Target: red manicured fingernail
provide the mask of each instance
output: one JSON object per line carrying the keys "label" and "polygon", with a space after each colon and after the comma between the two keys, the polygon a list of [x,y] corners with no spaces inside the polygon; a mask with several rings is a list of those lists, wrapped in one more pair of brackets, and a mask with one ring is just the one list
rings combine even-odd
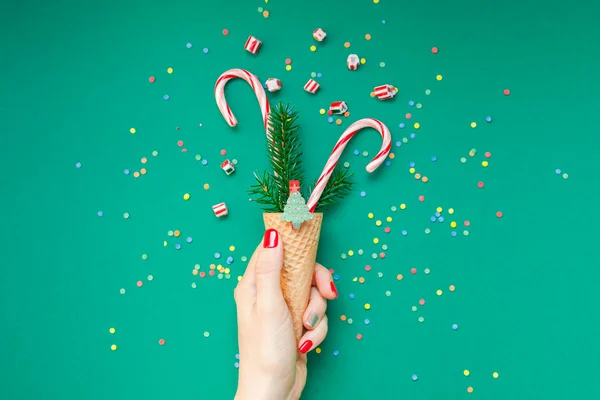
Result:
{"label": "red manicured fingernail", "polygon": [[277,246],[278,244],[278,232],[274,229],[267,229],[269,230],[265,231],[263,243],[263,247],[266,248],[273,248]]}
{"label": "red manicured fingernail", "polygon": [[336,296],[337,299],[338,295],[338,292],[336,287],[333,281],[331,283],[330,281],[330,286],[332,291],[333,291]]}
{"label": "red manicured fingernail", "polygon": [[299,348],[300,353],[304,354],[308,352],[312,346],[313,344],[314,343],[310,340],[306,340]]}

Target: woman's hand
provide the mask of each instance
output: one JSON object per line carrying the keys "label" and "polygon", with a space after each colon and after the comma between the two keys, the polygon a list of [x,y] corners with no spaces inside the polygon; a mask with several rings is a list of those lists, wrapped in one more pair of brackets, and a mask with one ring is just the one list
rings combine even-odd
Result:
{"label": "woman's hand", "polygon": [[309,303],[303,319],[306,331],[299,343],[295,343],[295,337],[290,313],[284,300],[280,284],[280,275],[283,262],[283,248],[278,232],[271,229],[265,232],[263,241],[256,249],[243,277],[234,292],[237,309],[238,325],[238,340],[240,355],[239,380],[236,400],[298,400],[306,383],[307,370],[306,361],[306,353],[315,348],[324,340],[328,329],[328,322],[325,313],[327,305],[326,299],[336,299],[337,291],[328,270],[319,264],[315,267]]}

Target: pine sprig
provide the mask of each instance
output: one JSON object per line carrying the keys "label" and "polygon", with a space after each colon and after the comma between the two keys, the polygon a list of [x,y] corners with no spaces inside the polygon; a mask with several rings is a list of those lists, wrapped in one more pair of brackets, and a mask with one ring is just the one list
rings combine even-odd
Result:
{"label": "pine sprig", "polygon": [[[314,212],[321,212],[336,204],[350,192],[353,184],[352,177],[353,175],[347,167],[343,169],[338,165],[334,168],[316,207]],[[315,183],[311,188],[310,192],[312,193],[312,189],[316,186],[316,180]]]}
{"label": "pine sprig", "polygon": [[256,184],[252,185],[248,192],[252,199],[263,206],[263,210],[267,212],[281,212],[282,210],[279,206],[282,200],[280,191],[276,184],[272,175],[266,172],[262,173],[256,172],[254,174],[256,180]]}

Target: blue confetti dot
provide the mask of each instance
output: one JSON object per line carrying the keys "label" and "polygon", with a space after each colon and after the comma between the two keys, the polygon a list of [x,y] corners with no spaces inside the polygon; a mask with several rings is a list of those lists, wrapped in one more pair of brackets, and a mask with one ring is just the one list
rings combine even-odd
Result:
{"label": "blue confetti dot", "polygon": [[320,73],[317,73],[317,78],[322,78],[322,73],[318,72]]}
{"label": "blue confetti dot", "polygon": [[234,365],[235,368],[239,368],[239,362],[235,362]]}
{"label": "blue confetti dot", "polygon": [[235,358],[239,360],[240,356],[239,353],[236,353]]}
{"label": "blue confetti dot", "polygon": [[406,230],[402,230],[402,232],[401,232],[403,236],[406,236],[408,234]]}
{"label": "blue confetti dot", "polygon": [[214,258],[217,259],[219,259],[221,256],[221,254],[217,252],[214,254]]}
{"label": "blue confetti dot", "polygon": [[226,259],[226,263],[230,265],[231,264],[232,264],[234,260],[232,256],[230,256]]}
{"label": "blue confetti dot", "polygon": [[328,121],[329,123],[333,123],[333,119],[334,121],[333,117],[328,117]]}
{"label": "blue confetti dot", "polygon": [[440,212],[435,211],[437,212],[435,212],[435,217],[440,217],[441,216]]}
{"label": "blue confetti dot", "polygon": [[365,319],[364,322],[364,324],[369,325],[370,324],[370,320],[369,319]]}
{"label": "blue confetti dot", "polygon": [[453,330],[457,330],[458,329],[458,325],[457,324],[453,324],[452,327]]}
{"label": "blue confetti dot", "polygon": [[411,168],[416,166],[415,165],[415,164],[412,160],[411,162],[410,160],[409,165]]}
{"label": "blue confetti dot", "polygon": [[455,237],[457,235],[456,231],[452,231],[451,234],[451,236]]}
{"label": "blue confetti dot", "polygon": [[333,278],[335,281],[339,280],[339,274],[338,276],[337,274],[333,276]]}
{"label": "blue confetti dot", "polygon": [[431,161],[434,162],[438,159],[437,158],[436,156],[431,156]]}
{"label": "blue confetti dot", "polygon": [[562,171],[560,169],[556,169],[555,172],[557,175],[560,175]]}
{"label": "blue confetti dot", "polygon": [[415,105],[415,102],[412,100],[411,99],[408,103],[408,105],[412,107],[413,106]]}
{"label": "blue confetti dot", "polygon": [[266,82],[262,84],[263,89],[266,89],[267,87]]}
{"label": "blue confetti dot", "polygon": [[192,243],[193,239],[192,237],[187,237],[186,240],[187,243]]}
{"label": "blue confetti dot", "polygon": [[402,130],[405,126],[405,124],[404,123],[400,123],[399,126]]}
{"label": "blue confetti dot", "polygon": [[385,163],[385,166],[390,166],[391,165],[391,161],[389,160],[388,159]]}
{"label": "blue confetti dot", "polygon": [[411,139],[415,139],[416,138],[416,134],[415,133],[411,133],[410,136]]}
{"label": "blue confetti dot", "polygon": [[201,161],[202,165],[206,166],[208,163],[209,162],[205,159]]}
{"label": "blue confetti dot", "polygon": [[103,211],[98,211],[97,215],[100,217],[104,216],[103,215]]}
{"label": "blue confetti dot", "polygon": [[192,44],[191,43],[187,43],[186,46],[188,49],[191,48],[192,48]]}
{"label": "blue confetti dot", "polygon": [[438,220],[440,223],[444,222],[444,217],[442,216],[441,215],[438,219]]}
{"label": "blue confetti dot", "polygon": [[355,295],[352,293],[348,295],[349,299],[352,300],[355,298]]}
{"label": "blue confetti dot", "polygon": [[209,50],[208,48],[204,48],[203,50],[204,54],[206,54],[210,51]]}
{"label": "blue confetti dot", "polygon": [[76,164],[76,168],[78,168],[78,169],[82,167],[82,166],[81,162],[77,162]]}
{"label": "blue confetti dot", "polygon": [[339,351],[337,350],[333,350],[333,354],[334,356],[338,356],[339,355]]}
{"label": "blue confetti dot", "polygon": [[435,216],[431,216],[430,219],[431,222],[436,222],[436,217]]}
{"label": "blue confetti dot", "polygon": [[124,172],[125,175],[129,175],[130,171],[129,169],[125,169]]}
{"label": "blue confetti dot", "polygon": [[176,244],[175,247],[176,250],[180,250],[181,249],[181,245],[180,244]]}
{"label": "blue confetti dot", "polygon": [[354,155],[357,156],[361,153],[360,152],[358,149],[355,149],[353,152]]}
{"label": "blue confetti dot", "polygon": [[415,374],[412,375],[412,380],[415,381],[417,381],[418,380],[418,376]]}
{"label": "blue confetti dot", "polygon": [[396,144],[397,147],[401,147],[402,143],[401,141],[397,141]]}
{"label": "blue confetti dot", "polygon": [[382,20],[382,24],[386,24],[386,20]]}
{"label": "blue confetti dot", "polygon": [[486,122],[491,123],[492,121],[492,117],[490,116],[486,116],[485,118]]}
{"label": "blue confetti dot", "polygon": [[169,98],[170,98],[168,94],[165,94],[163,97],[164,100],[169,100]]}
{"label": "blue confetti dot", "polygon": [[366,196],[366,192],[365,191],[361,191],[360,193],[361,197],[365,197]]}

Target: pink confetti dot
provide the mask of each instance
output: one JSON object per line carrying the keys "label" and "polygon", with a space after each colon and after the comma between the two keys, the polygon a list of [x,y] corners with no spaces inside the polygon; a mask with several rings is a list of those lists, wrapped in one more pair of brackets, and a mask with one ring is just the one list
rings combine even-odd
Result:
{"label": "pink confetti dot", "polygon": [[489,152],[485,152],[484,154],[486,158],[490,158],[491,157],[491,153]]}
{"label": "pink confetti dot", "polygon": [[379,255],[380,258],[383,259],[384,259],[386,255],[385,254],[384,252],[381,252]]}
{"label": "pink confetti dot", "polygon": [[368,264],[366,267],[365,265],[365,270],[368,271],[372,270],[371,269],[371,268]]}
{"label": "pink confetti dot", "polygon": [[183,147],[184,143],[182,140],[179,140],[177,143],[179,147]]}
{"label": "pink confetti dot", "polygon": [[223,32],[223,35],[227,36],[229,33],[228,29],[223,29],[222,34]]}
{"label": "pink confetti dot", "polygon": [[205,272],[200,272],[200,274],[199,274],[201,278],[205,278],[206,274]]}
{"label": "pink confetti dot", "polygon": [[497,211],[496,214],[497,218],[502,218],[503,214],[501,211]]}
{"label": "pink confetti dot", "polygon": [[406,115],[406,119],[411,119],[412,116],[411,113],[407,113]]}
{"label": "pink confetti dot", "polygon": [[438,53],[438,49],[437,47],[433,47],[431,50],[433,54],[437,54]]}
{"label": "pink confetti dot", "polygon": [[510,94],[511,93],[509,89],[505,89],[503,92],[505,96],[509,96]]}
{"label": "pink confetti dot", "polygon": [[333,270],[335,269],[329,269],[330,274],[332,274],[333,275],[335,271]]}
{"label": "pink confetti dot", "polygon": [[159,341],[159,345],[164,346],[165,344],[165,340],[161,338]]}
{"label": "pink confetti dot", "polygon": [[483,188],[484,187],[484,183],[480,181],[480,183],[479,181],[477,185],[479,188]]}
{"label": "pink confetti dot", "polygon": [[417,272],[416,268],[412,268],[411,271],[412,274],[416,274]]}
{"label": "pink confetti dot", "polygon": [[225,156],[227,153],[225,149],[224,149],[220,151],[220,154],[223,156]]}
{"label": "pink confetti dot", "polygon": [[187,152],[187,148],[186,150],[185,148],[181,150],[182,153],[186,153]]}
{"label": "pink confetti dot", "polygon": [[426,198],[422,195],[419,196],[419,201],[423,202],[425,199]]}
{"label": "pink confetti dot", "polygon": [[359,333],[359,334],[356,335],[356,339],[359,340],[361,340],[363,337],[363,335]]}
{"label": "pink confetti dot", "polygon": [[465,220],[464,222],[464,226],[467,227],[471,226],[470,225],[470,221],[469,220]]}
{"label": "pink confetti dot", "polygon": [[425,305],[425,300],[424,299],[420,299],[419,302],[419,303],[421,306]]}
{"label": "pink confetti dot", "polygon": [[215,271],[214,270],[210,270],[209,274],[210,276],[214,276],[215,275]]}
{"label": "pink confetti dot", "polygon": [[141,287],[143,286],[143,282],[141,280],[136,283],[137,287]]}
{"label": "pink confetti dot", "polygon": [[285,63],[286,65],[290,65],[292,61],[291,58],[286,58]]}
{"label": "pink confetti dot", "polygon": [[391,230],[391,228],[387,227],[385,229],[384,227],[384,232],[387,233],[389,233]]}

